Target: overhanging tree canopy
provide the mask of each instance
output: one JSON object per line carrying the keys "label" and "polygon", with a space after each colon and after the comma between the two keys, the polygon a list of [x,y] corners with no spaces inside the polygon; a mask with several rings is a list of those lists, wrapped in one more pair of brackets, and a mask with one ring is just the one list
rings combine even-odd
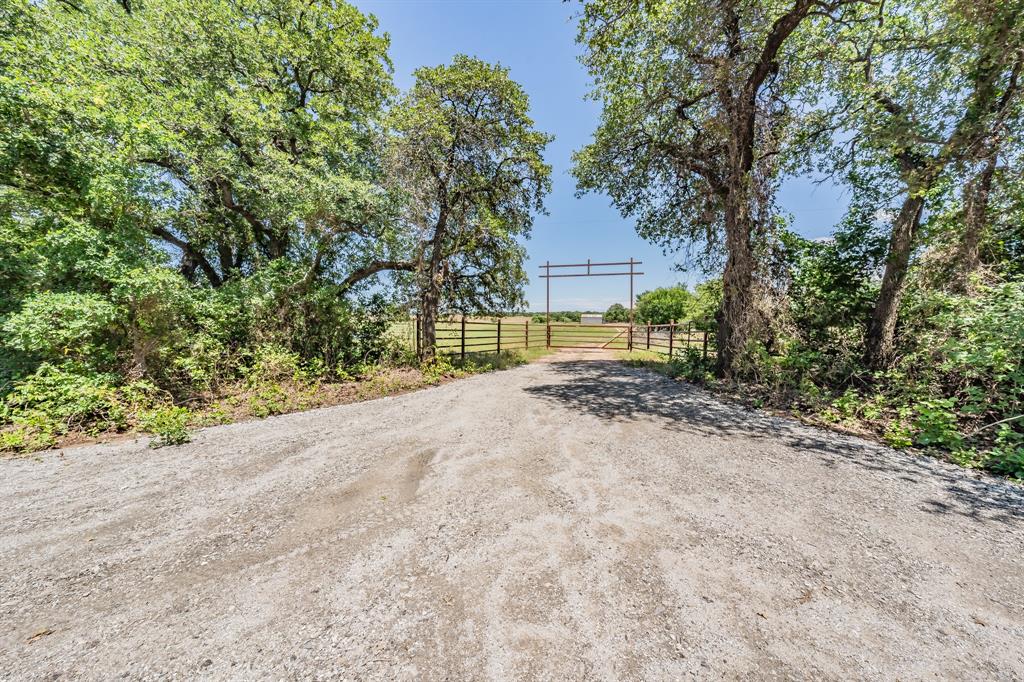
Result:
{"label": "overhanging tree canopy", "polygon": [[694,243],[702,244],[710,255],[724,250],[723,296],[718,335],[720,368],[729,373],[736,356],[745,346],[752,322],[756,269],[755,242],[770,228],[775,185],[781,164],[792,158],[798,147],[793,141],[805,132],[800,107],[818,97],[813,85],[822,72],[822,30],[860,0],[819,0],[695,2],[691,0],[662,0],[640,4],[627,0],[599,0],[585,5],[578,38],[587,50],[583,60],[595,79],[594,97],[603,103],[602,119],[592,143],[577,153],[575,173],[582,191],[606,191],[624,215],[637,216],[639,234],[672,247]]}
{"label": "overhanging tree canopy", "polygon": [[550,166],[543,162],[543,149],[554,138],[534,129],[526,93],[504,68],[459,54],[451,64],[417,70],[415,86],[395,106],[389,121],[393,131],[388,157],[389,181],[404,201],[403,219],[411,236],[411,258],[386,266],[413,272],[421,300],[425,349],[433,349],[437,314],[442,307],[476,311],[514,308],[522,301],[525,250],[520,240],[529,235],[535,213],[543,211],[543,197],[550,189]]}

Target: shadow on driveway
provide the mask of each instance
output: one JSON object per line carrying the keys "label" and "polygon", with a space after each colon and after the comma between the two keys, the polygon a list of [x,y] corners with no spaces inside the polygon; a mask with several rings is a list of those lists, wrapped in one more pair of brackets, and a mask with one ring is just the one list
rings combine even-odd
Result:
{"label": "shadow on driveway", "polygon": [[723,401],[694,386],[675,381],[647,370],[632,368],[619,361],[593,359],[549,362],[553,371],[566,377],[565,381],[526,387],[526,392],[541,399],[614,422],[657,421],[666,430],[721,437],[736,437],[780,443],[814,456],[827,466],[834,467],[840,461],[847,461],[870,470],[896,476],[912,484],[927,479],[940,482],[955,504],[939,500],[925,500],[922,509],[933,514],[958,514],[978,520],[1017,521],[1024,519],[1024,488],[989,476],[981,476],[936,459],[899,452],[846,435],[830,432]]}

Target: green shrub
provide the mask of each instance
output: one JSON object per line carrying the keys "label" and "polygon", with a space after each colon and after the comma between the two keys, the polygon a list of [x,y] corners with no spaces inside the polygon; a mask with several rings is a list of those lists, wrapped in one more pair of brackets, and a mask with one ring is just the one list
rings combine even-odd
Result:
{"label": "green shrub", "polygon": [[672,358],[666,364],[664,373],[675,378],[681,378],[692,383],[701,384],[709,383],[714,380],[714,364],[711,358],[706,359],[702,357],[702,353],[695,348],[686,348],[682,354]]}
{"label": "green shrub", "polygon": [[116,379],[113,375],[92,373],[87,368],[70,363],[58,365],[43,362],[34,373],[16,383],[13,390],[5,397],[6,417],[14,423],[33,423],[41,429],[51,428],[54,433],[62,434],[73,428],[89,427],[93,430],[124,427],[126,418],[125,409],[119,398],[118,391],[114,384]]}
{"label": "green shrub", "polygon": [[913,438],[914,432],[912,426],[908,423],[910,411],[908,408],[900,408],[898,417],[891,420],[887,425],[883,433],[883,439],[886,443],[895,448],[907,448],[914,444]]}
{"label": "green shrub", "polygon": [[[420,369],[424,377],[428,384],[435,384],[445,377],[452,377],[460,375],[462,372],[453,365],[449,357],[444,355],[438,355],[433,358],[422,363]],[[472,360],[468,363],[472,366]]]}
{"label": "green shrub", "polygon": [[265,384],[258,389],[254,395],[250,396],[249,402],[250,408],[257,418],[262,418],[287,412],[289,403],[288,395],[278,384]]}
{"label": "green shrub", "polygon": [[951,450],[959,448],[963,440],[958,430],[958,417],[955,411],[955,401],[952,397],[920,401],[914,408],[915,414],[914,425],[915,433],[913,438],[916,444],[926,446],[935,446]]}
{"label": "green shrub", "polygon": [[154,448],[185,443],[190,440],[190,435],[187,427],[192,415],[189,410],[183,407],[171,406],[164,406],[151,410],[147,410],[140,415],[140,425],[143,431],[153,434],[157,437],[150,441],[150,446]]}
{"label": "green shrub", "polygon": [[97,363],[110,357],[107,353],[108,339],[119,313],[116,307],[102,296],[95,294],[43,292],[25,298],[20,309],[5,320],[2,327],[4,345],[32,357],[42,360],[57,361],[70,357],[82,362]]}
{"label": "green shrub", "polygon": [[999,473],[1019,479],[1024,479],[1024,434],[1016,431],[1008,423],[1000,428],[993,447],[989,454],[986,464],[990,469]]}
{"label": "green shrub", "polygon": [[264,344],[253,349],[249,362],[241,370],[248,383],[253,386],[265,383],[299,379],[301,372],[301,360],[298,354],[276,344]]}

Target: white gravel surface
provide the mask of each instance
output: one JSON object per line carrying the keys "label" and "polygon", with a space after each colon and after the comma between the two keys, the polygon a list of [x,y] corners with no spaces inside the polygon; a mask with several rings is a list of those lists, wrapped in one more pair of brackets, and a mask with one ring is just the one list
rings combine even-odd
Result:
{"label": "white gravel surface", "polygon": [[189,445],[152,450],[141,440],[0,462],[0,676],[5,678],[414,679],[1024,679],[1024,493],[1016,487],[947,465],[726,404],[699,390],[602,358],[559,355],[545,361],[393,398],[202,430]]}

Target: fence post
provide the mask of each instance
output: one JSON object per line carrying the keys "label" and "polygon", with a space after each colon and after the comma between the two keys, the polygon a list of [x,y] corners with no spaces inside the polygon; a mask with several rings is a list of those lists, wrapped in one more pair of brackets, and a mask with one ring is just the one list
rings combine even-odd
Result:
{"label": "fence post", "polygon": [[650,351],[650,339],[651,325],[648,321],[646,331],[646,350]]}
{"label": "fence post", "polygon": [[628,352],[632,352],[633,346],[633,324],[630,320],[629,326],[627,344],[627,348]]}
{"label": "fence post", "polygon": [[707,360],[708,334],[708,330],[703,330],[703,349],[702,354],[704,362]]}
{"label": "fence post", "polygon": [[497,352],[500,353],[501,349],[501,317],[497,321]]}
{"label": "fence post", "polygon": [[524,329],[525,349],[529,350],[529,319],[527,319],[524,325]]}
{"label": "fence post", "polygon": [[460,355],[463,362],[465,361],[465,353],[466,331],[466,317],[464,313],[461,319],[461,348]]}
{"label": "fence post", "polygon": [[546,348],[550,350],[551,344],[551,324],[549,319],[546,324]]}
{"label": "fence post", "polygon": [[691,335],[692,321],[687,324],[686,348],[688,353],[691,344]]}
{"label": "fence post", "polygon": [[669,332],[669,351],[668,356],[670,361],[673,356],[674,337],[674,333],[675,321],[670,319]]}

